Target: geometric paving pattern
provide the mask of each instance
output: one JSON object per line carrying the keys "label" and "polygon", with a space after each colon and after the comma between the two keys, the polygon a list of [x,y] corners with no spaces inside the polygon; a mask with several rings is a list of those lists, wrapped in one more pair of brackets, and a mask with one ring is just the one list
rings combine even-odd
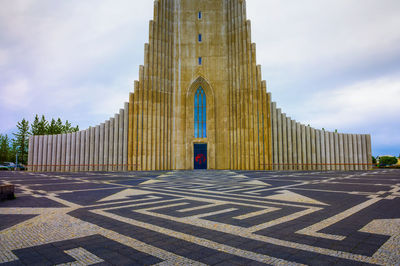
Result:
{"label": "geometric paving pattern", "polygon": [[215,265],[273,265],[282,264],[305,265],[400,265],[400,170],[384,170],[343,172],[273,172],[251,171],[192,171],[107,173],[103,172],[61,173],[0,172],[0,183],[11,183],[15,185],[17,200],[0,202],[0,265]]}

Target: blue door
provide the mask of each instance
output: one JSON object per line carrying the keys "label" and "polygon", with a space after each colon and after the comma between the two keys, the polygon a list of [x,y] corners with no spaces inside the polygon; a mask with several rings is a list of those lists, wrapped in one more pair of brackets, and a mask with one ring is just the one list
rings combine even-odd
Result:
{"label": "blue door", "polygon": [[207,144],[194,144],[194,169],[207,169]]}

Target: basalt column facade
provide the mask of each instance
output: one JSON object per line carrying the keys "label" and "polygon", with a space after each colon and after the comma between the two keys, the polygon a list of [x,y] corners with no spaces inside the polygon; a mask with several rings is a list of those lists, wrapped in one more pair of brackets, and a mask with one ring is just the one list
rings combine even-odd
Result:
{"label": "basalt column facade", "polygon": [[369,135],[346,135],[319,131],[302,125],[286,117],[271,101],[271,96],[266,89],[266,82],[262,80],[261,67],[256,64],[256,47],[251,41],[251,23],[246,18],[246,3],[240,0],[159,0],[154,2],[154,20],[150,21],[149,43],[145,45],[145,62],[139,69],[139,80],[134,82],[134,92],[129,95],[129,100],[115,116],[101,125],[75,133],[52,136],[33,136],[29,142],[29,169],[33,171],[127,171],[193,169],[200,165],[202,169],[263,170],[297,170],[364,169],[368,168],[371,147]]}

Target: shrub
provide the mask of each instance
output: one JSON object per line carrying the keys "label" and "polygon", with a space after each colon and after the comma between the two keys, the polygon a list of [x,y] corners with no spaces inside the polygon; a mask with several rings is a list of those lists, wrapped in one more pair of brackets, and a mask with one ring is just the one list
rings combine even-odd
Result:
{"label": "shrub", "polygon": [[392,156],[383,156],[379,158],[379,166],[381,167],[390,165],[394,165],[397,164],[398,160],[396,157]]}

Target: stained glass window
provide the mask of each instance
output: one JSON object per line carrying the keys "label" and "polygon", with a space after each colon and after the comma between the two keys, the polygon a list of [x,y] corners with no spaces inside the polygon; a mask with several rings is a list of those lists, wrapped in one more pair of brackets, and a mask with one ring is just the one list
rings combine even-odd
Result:
{"label": "stained glass window", "polygon": [[202,87],[199,87],[197,91],[196,91],[194,103],[194,134],[195,138],[207,138],[206,131],[206,96]]}

